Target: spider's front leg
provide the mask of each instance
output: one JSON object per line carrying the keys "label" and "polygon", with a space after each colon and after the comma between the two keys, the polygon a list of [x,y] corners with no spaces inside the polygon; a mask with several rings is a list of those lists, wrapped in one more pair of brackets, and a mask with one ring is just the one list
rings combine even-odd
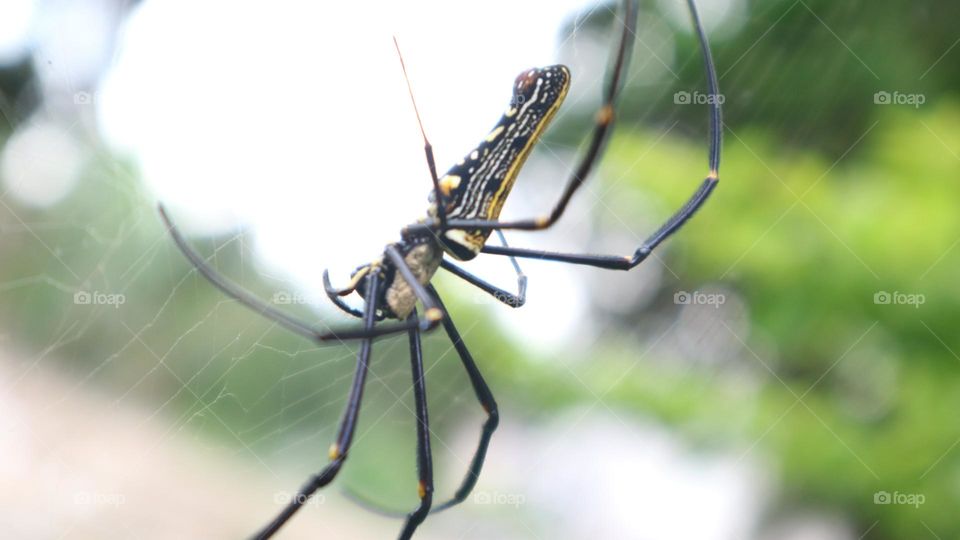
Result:
{"label": "spider's front leg", "polygon": [[486,245],[482,248],[481,253],[547,260],[590,266],[607,269],[624,270],[630,270],[645,260],[660,243],[682,227],[685,222],[702,206],[718,183],[718,179],[714,176],[710,176],[702,183],[700,187],[681,209],[670,218],[654,233],[645,240],[632,256],[621,256],[581,254],[571,254],[511,247],[505,246],[492,246]]}

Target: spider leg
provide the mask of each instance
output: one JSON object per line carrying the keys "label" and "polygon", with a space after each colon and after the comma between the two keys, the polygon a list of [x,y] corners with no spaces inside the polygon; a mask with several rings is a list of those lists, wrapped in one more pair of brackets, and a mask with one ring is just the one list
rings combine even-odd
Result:
{"label": "spider leg", "polygon": [[654,233],[645,240],[632,256],[619,256],[576,254],[569,254],[503,246],[483,246],[481,253],[548,260],[584,265],[608,269],[625,270],[631,269],[647,258],[654,248],[679,229],[697,210],[706,200],[717,184],[718,179],[714,177],[706,179],[690,200]]}
{"label": "spider leg", "polygon": [[[432,145],[429,141],[424,132],[423,136],[424,140],[424,150],[429,170],[431,174],[433,185],[434,199],[438,222],[440,223],[441,229],[445,229],[447,225],[446,209],[443,203],[443,194],[438,176]],[[423,129],[421,124],[421,130]]]}
{"label": "spider leg", "polygon": [[[497,300],[511,307],[517,308],[525,305],[526,297],[527,277],[522,271],[518,263],[515,258],[511,256],[510,259],[513,265],[517,275],[517,281],[518,293],[515,295],[505,290],[495,286],[457,266],[446,259],[441,260],[441,267],[494,297]],[[504,237],[502,232],[498,230],[497,232],[504,247],[509,247]]]}
{"label": "spider leg", "polygon": [[446,229],[446,211],[443,202],[443,196],[438,175],[432,146],[426,134],[415,99],[411,84],[397,39],[394,36],[394,42],[401,65],[408,91],[421,133],[423,139],[425,156],[432,180],[434,196],[438,221],[442,229]]}
{"label": "spider leg", "polygon": [[409,331],[413,326],[417,326],[423,331],[428,331],[435,327],[443,314],[435,309],[433,299],[429,297],[422,286],[413,276],[412,272],[395,247],[389,246],[386,252],[402,275],[408,280],[414,293],[427,309],[423,320],[417,321],[408,320],[400,323],[386,324],[374,329],[360,328],[349,328],[320,330],[268,304],[250,293],[234,282],[221,275],[208,264],[204,258],[191,248],[170,218],[163,205],[159,205],[159,212],[178,248],[193,265],[199,273],[222,292],[253,311],[271,320],[291,331],[316,342],[337,341],[372,338]]}
{"label": "spider leg", "polygon": [[[343,291],[334,288],[330,282],[329,271],[325,270],[322,277],[325,290],[329,300],[342,311],[356,318],[362,318],[363,316],[361,311],[350,306],[344,302],[341,298]],[[348,295],[353,290],[347,292]]]}
{"label": "spider leg", "polygon": [[[451,498],[433,507],[430,513],[435,513],[459,504],[465,500],[473,490],[483,466],[491,438],[499,423],[498,406],[492,393],[455,325],[448,313],[442,321],[443,328],[454,346],[467,373],[477,399],[488,415],[482,426],[480,438],[467,471],[460,485]],[[385,508],[346,488],[345,495],[363,508],[388,517],[404,517],[402,513]],[[436,290],[431,285],[427,288],[434,296],[442,309],[446,310]]]}
{"label": "spider leg", "polygon": [[498,301],[508,306],[516,308],[520,307],[525,304],[526,284],[527,277],[523,274],[518,275],[518,292],[516,295],[506,290],[499,288],[468,272],[445,259],[441,263],[441,267],[460,278],[477,287],[490,295]]}
{"label": "spider leg", "polygon": [[[363,315],[362,311],[352,307],[343,301],[341,297],[351,293],[356,289],[354,284],[353,288],[343,289],[337,289],[332,286],[329,276],[329,273],[326,269],[323,274],[323,282],[326,294],[331,302],[342,311],[351,316],[362,319]],[[385,319],[384,314],[378,313],[375,318],[378,322]]]}
{"label": "spider leg", "polygon": [[[300,489],[297,494],[280,513],[266,526],[253,537],[258,540],[271,538],[306,502],[318,490],[328,484],[335,478],[346,458],[353,439],[367,376],[372,345],[372,338],[368,337],[361,341],[354,378],[337,438],[329,452],[330,462],[321,472],[312,476]],[[374,328],[375,323],[376,305],[373,299],[377,297],[380,287],[380,269],[373,269],[367,281],[366,294],[367,299],[364,309],[363,326],[368,332]],[[411,331],[418,328],[414,317]]]}
{"label": "spider leg", "polygon": [[[433,478],[429,423],[427,405],[425,379],[423,364],[422,349],[419,329],[415,327],[408,332],[409,337],[410,355],[417,426],[417,467],[419,480],[418,491],[420,503],[414,511],[408,514],[399,538],[405,540],[411,538],[415,530],[424,520],[429,513],[432,501],[433,488]],[[415,320],[416,316],[415,311],[409,316]]]}
{"label": "spider leg", "polygon": [[[469,496],[475,485],[483,466],[491,438],[499,423],[499,416],[497,404],[493,395],[449,315],[443,317],[442,324],[444,329],[455,348],[467,373],[476,396],[479,402],[488,415],[483,424],[479,441],[466,474],[452,498],[435,506],[432,512],[438,512],[456,505],[462,502]],[[431,285],[427,288],[437,299],[442,309],[446,311],[439,296]]]}

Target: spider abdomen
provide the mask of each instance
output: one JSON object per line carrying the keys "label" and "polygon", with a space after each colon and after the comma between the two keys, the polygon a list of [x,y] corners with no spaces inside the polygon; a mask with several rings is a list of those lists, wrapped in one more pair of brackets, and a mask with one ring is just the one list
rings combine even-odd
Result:
{"label": "spider abdomen", "polygon": [[[533,147],[561,105],[569,89],[570,72],[563,64],[525,70],[516,79],[510,104],[500,119],[484,140],[439,180],[446,217],[450,219],[469,219],[492,220],[497,219],[521,168]],[[477,230],[450,229],[440,237],[444,250],[460,260],[470,260],[479,253],[491,231]],[[436,214],[435,208],[429,213]]]}

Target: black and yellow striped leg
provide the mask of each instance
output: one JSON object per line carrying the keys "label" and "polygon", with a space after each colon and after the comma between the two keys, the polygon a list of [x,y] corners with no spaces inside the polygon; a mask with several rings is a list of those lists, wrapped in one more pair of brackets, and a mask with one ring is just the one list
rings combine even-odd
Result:
{"label": "black and yellow striped leg", "polygon": [[[467,472],[459,487],[452,498],[435,506],[433,511],[437,512],[456,505],[464,501],[472,491],[478,479],[483,466],[491,438],[499,423],[499,416],[497,404],[491,391],[465,344],[452,319],[448,316],[443,317],[442,324],[444,329],[455,348],[467,373],[474,391],[479,402],[488,415],[483,424],[480,438]],[[441,309],[446,309],[432,285],[427,288],[436,297]]]}
{"label": "black and yellow striped leg", "polygon": [[388,247],[385,253],[398,270],[411,285],[413,292],[426,308],[425,317],[418,321],[406,321],[399,323],[384,324],[376,328],[349,328],[321,330],[282,311],[251,294],[238,284],[221,275],[208,264],[205,259],[192,249],[168,215],[163,205],[159,205],[159,211],[176,245],[201,275],[222,292],[251,310],[275,322],[286,329],[317,342],[338,341],[373,338],[405,332],[417,326],[422,331],[431,330],[436,326],[443,315],[419,283],[397,249],[392,246]]}
{"label": "black and yellow striped leg", "polygon": [[[366,338],[361,341],[354,378],[336,441],[330,448],[329,453],[330,463],[319,473],[314,475],[302,486],[297,494],[277,517],[253,537],[259,540],[271,538],[307,501],[314,493],[331,482],[335,478],[346,458],[354,436],[366,381],[372,347],[372,338]],[[372,270],[366,282],[366,298],[375,299],[380,291],[380,270]],[[372,301],[366,301],[363,324],[366,330],[372,330],[375,324],[376,304]],[[414,325],[412,330],[416,330],[418,326]]]}
{"label": "black and yellow striped leg", "polygon": [[[419,507],[409,514],[399,537],[402,540],[411,538],[415,530],[424,520],[430,511],[433,492],[433,479],[429,424],[426,395],[425,375],[423,365],[422,349],[419,329],[415,328],[409,331],[409,344],[417,427],[417,467],[419,480],[418,493],[420,500]],[[416,319],[416,310],[409,316]]]}
{"label": "black and yellow striped leg", "polygon": [[717,183],[716,178],[707,178],[691,199],[653,234],[647,238],[632,256],[616,256],[581,254],[569,254],[503,246],[483,246],[481,253],[564,262],[572,264],[585,265],[607,269],[628,270],[636,266],[648,257],[651,252],[661,243],[680,228],[697,210],[707,199]]}

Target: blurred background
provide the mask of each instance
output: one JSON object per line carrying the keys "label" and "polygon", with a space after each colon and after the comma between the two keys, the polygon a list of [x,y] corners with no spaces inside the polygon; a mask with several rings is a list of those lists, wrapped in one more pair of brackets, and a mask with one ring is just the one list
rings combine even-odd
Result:
{"label": "blurred background", "polygon": [[[616,5],[588,0],[364,3],[6,0],[0,6],[0,391],[0,530],[9,538],[239,538],[257,530],[327,458],[354,368],[355,346],[316,347],[229,301],[194,272],[161,227],[155,204],[164,200],[195,246],[223,273],[279,307],[313,322],[346,323],[321,297],[323,268],[340,284],[425,211],[429,184],[419,134],[391,37],[398,37],[440,169],[456,162],[488,132],[509,100],[513,77],[532,66],[563,61],[573,72],[573,88],[554,125],[529,161],[503,214],[507,219],[539,215],[556,200],[595,112],[611,43],[618,35]],[[530,280],[527,306],[512,311],[442,272],[435,282],[499,401],[502,420],[475,492],[463,505],[427,519],[417,538],[804,539],[960,538],[960,453],[959,214],[960,128],[960,5],[948,1],[699,0],[726,101],[721,185],[696,217],[644,264],[628,274],[521,260]],[[703,68],[684,1],[644,0],[616,131],[600,167],[558,225],[548,232],[508,234],[515,246],[627,255],[683,202],[706,175],[707,114]],[[355,446],[340,476],[288,525],[282,538],[392,538],[401,523],[364,511],[345,500],[344,487],[395,511],[416,505],[413,404],[405,336],[377,341]],[[449,341],[439,332],[424,339],[438,501],[452,493],[467,467],[484,417]],[[466,267],[508,289],[516,282],[508,260],[486,255]]]}

